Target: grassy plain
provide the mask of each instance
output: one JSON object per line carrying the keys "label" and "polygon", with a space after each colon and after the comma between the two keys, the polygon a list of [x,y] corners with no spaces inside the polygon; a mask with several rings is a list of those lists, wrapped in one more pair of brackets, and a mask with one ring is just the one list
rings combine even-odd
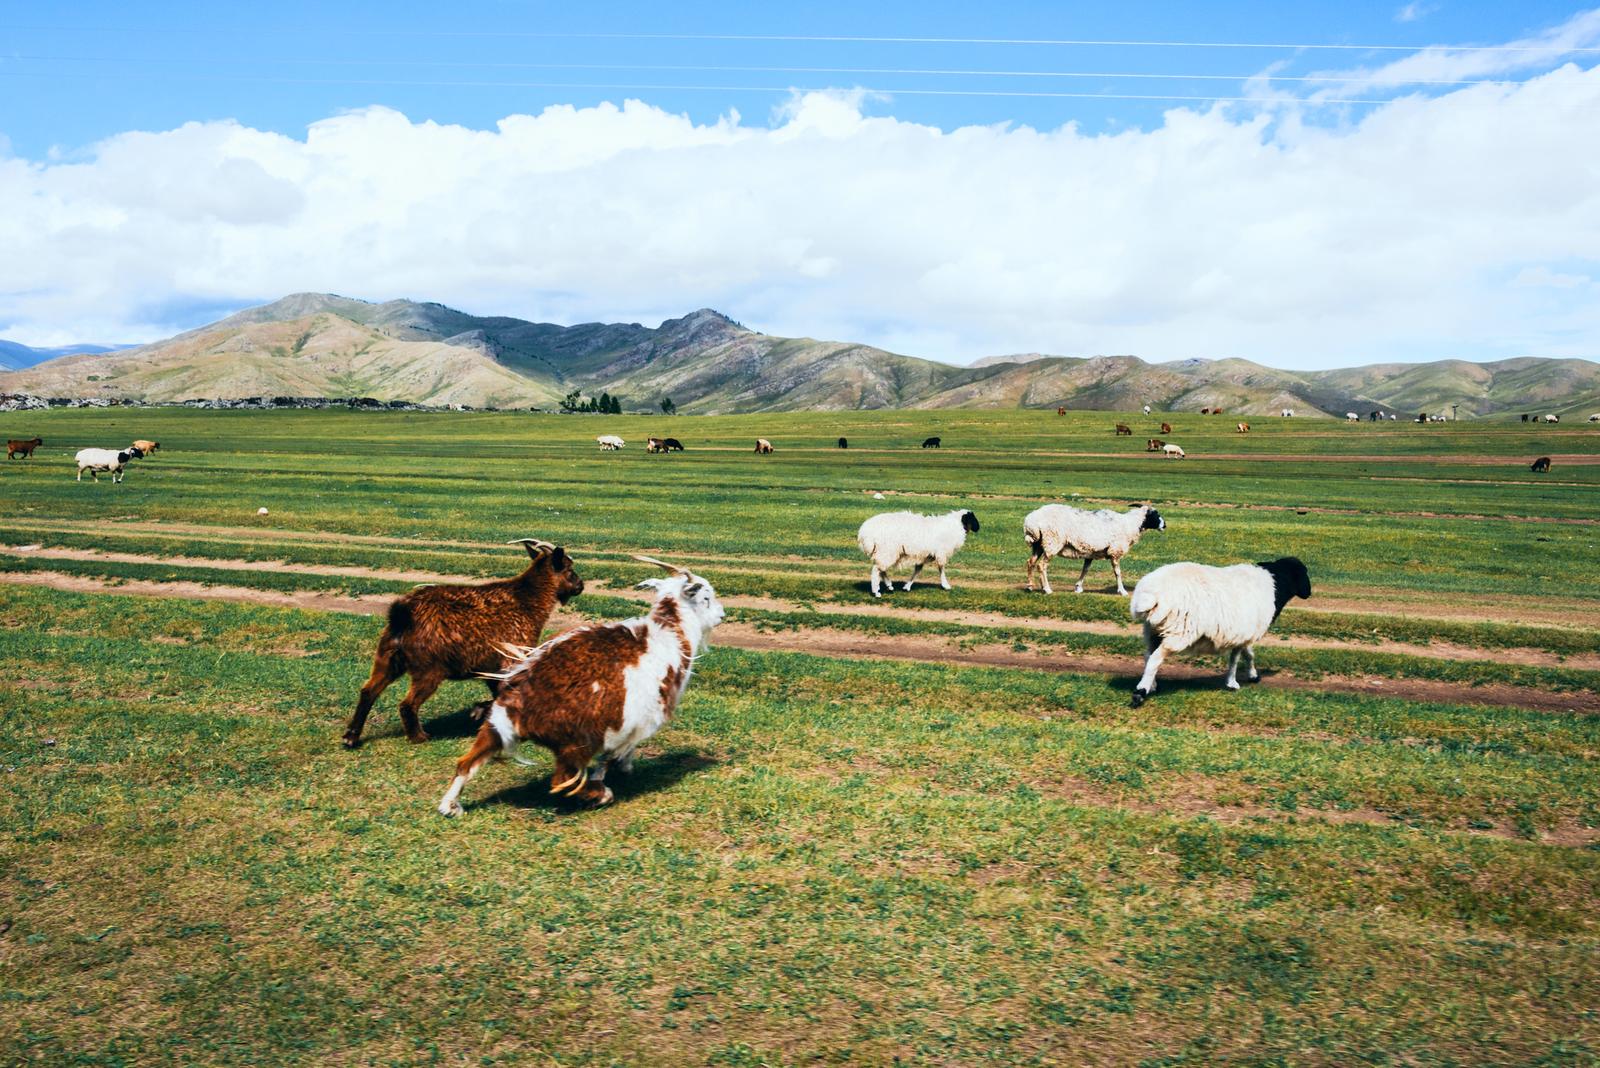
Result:
{"label": "grassy plain", "polygon": [[[0,576],[82,587],[0,586],[0,1061],[43,1064],[782,1063],[1594,1063],[1600,1056],[1600,705],[1600,432],[1496,422],[1430,426],[1262,420],[1238,436],[1233,420],[1142,415],[952,412],[686,418],[102,410],[6,414],[7,436],[43,436],[37,459],[0,467]],[[378,624],[358,614],[114,592],[126,580],[352,595],[400,592],[423,577],[508,574],[523,533],[565,543],[593,584],[573,607],[598,618],[627,614],[637,550],[694,562],[771,648],[714,648],[681,709],[606,810],[574,811],[546,798],[535,770],[493,764],[470,788],[461,821],[433,814],[481,689],[449,683],[424,710],[432,744],[404,745],[387,695],[363,750],[336,748]],[[1153,500],[1169,521],[1127,560],[1128,582],[1163,562],[1305,558],[1317,596],[1283,615],[1266,685],[1227,695],[1210,679],[1175,682],[1133,711],[1126,676],[1029,668],[1032,655],[1130,656],[1139,648],[1103,563],[1073,597],[1074,563],[1058,562],[1054,598],[1022,592],[1021,516],[1051,498],[1102,506]],[[854,528],[875,510],[973,507],[983,524],[951,569],[953,583],[870,604]],[[71,452],[140,437],[164,443],[118,485],[73,482]],[[871,658],[916,640],[1014,651],[1004,668]],[[825,632],[860,641],[855,658],[807,655]],[[686,454],[644,455],[647,433],[679,436]],[[1145,455],[1148,435],[1183,443],[1185,462]],[[1429,700],[1386,694],[1399,679],[1438,686]],[[1574,708],[1517,706],[1515,693],[1557,694]],[[1353,693],[1316,688],[1320,677],[1375,684]],[[595,452],[596,433],[628,438],[622,454]],[[1549,476],[1526,469],[1539,454],[1557,458]]]}

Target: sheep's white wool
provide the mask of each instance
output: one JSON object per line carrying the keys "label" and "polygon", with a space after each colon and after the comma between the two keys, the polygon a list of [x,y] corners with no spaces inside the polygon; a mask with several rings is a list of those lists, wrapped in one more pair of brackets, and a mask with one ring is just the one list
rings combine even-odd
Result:
{"label": "sheep's white wool", "polygon": [[1137,582],[1130,605],[1133,620],[1145,623],[1147,640],[1153,633],[1169,651],[1224,652],[1252,645],[1266,633],[1275,617],[1275,584],[1271,573],[1254,564],[1242,564],[1222,568],[1182,561],[1160,567]]}
{"label": "sheep's white wool", "polygon": [[1047,557],[1064,556],[1074,558],[1100,559],[1121,558],[1138,542],[1143,533],[1142,527],[1150,506],[1138,506],[1124,513],[1109,509],[1089,511],[1052,503],[1037,509],[1024,520],[1025,537],[1031,546],[1037,544]]}
{"label": "sheep's white wool", "polygon": [[[879,514],[867,519],[858,530],[858,545],[873,563],[872,587],[875,596],[878,591],[878,575],[904,563],[919,569],[926,564],[935,564],[941,572],[941,584],[949,588],[943,574],[952,557],[964,544],[968,532],[962,521],[968,510],[960,509],[942,515],[928,516],[907,511]],[[908,590],[916,575],[905,584]]]}

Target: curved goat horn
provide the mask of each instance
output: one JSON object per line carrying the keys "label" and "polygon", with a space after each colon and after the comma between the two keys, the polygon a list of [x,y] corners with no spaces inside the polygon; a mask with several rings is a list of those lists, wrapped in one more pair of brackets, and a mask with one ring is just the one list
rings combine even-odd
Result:
{"label": "curved goat horn", "polygon": [[537,538],[519,538],[510,540],[505,544],[522,544],[528,552],[531,559],[537,559],[540,553],[552,551],[557,547],[551,543]]}
{"label": "curved goat horn", "polygon": [[680,566],[671,564],[652,557],[636,554],[630,554],[632,559],[642,562],[659,566],[676,574],[685,575],[690,573],[687,569]]}

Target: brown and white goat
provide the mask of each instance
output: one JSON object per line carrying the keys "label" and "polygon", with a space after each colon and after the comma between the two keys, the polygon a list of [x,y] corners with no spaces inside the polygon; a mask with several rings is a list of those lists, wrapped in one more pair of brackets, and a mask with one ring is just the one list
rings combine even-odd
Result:
{"label": "brown and white goat", "polygon": [[758,438],[754,450],[755,454],[770,454],[775,450],[768,439]]}
{"label": "brown and white goat", "polygon": [[634,557],[673,570],[673,576],[640,583],[657,591],[650,613],[626,621],[580,627],[560,635],[534,649],[506,649],[517,661],[494,675],[500,686],[487,718],[467,753],[457,762],[455,775],[437,808],[446,817],[461,815],[460,792],[487,759],[503,751],[521,763],[531,763],[515,755],[519,743],[530,740],[551,750],[556,761],[549,791],[600,806],[614,798],[604,779],[609,766],[631,771],[633,752],[670,720],[710,631],[723,620],[724,611],[710,583],[689,571],[645,557]]}
{"label": "brown and white goat", "polygon": [[[387,687],[405,674],[411,675],[410,688],[398,707],[407,739],[418,744],[429,739],[419,722],[417,711],[443,681],[482,678],[505,667],[504,645],[537,645],[552,610],[583,592],[584,586],[564,548],[534,539],[518,539],[531,556],[528,568],[514,578],[473,585],[432,585],[420,587],[391,603],[386,627],[380,637],[371,674],[362,688],[356,710],[349,721],[342,743],[349,748],[357,747],[370,708]],[[498,690],[498,680],[486,679],[492,696]]]}

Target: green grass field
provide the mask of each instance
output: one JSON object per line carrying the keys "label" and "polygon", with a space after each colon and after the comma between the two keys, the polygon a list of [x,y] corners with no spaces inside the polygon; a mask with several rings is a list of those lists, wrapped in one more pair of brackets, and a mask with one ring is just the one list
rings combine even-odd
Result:
{"label": "green grass field", "polygon": [[[1198,417],[1070,413],[910,412],[695,418],[107,410],[3,414],[7,437],[43,437],[37,457],[0,466],[0,1063],[57,1064],[1590,1064],[1600,1051],[1600,432],[1581,426],[1360,424]],[[405,744],[387,693],[359,751],[337,745],[379,631],[380,598],[440,576],[489,577],[518,570],[521,534],[562,542],[591,584],[566,617],[616,618],[636,610],[634,551],[692,562],[731,606],[678,712],[604,810],[579,810],[548,799],[540,770],[494,763],[469,787],[461,820],[435,814],[482,687],[450,682],[423,709],[431,743]],[[1100,507],[1152,501],[1169,521],[1124,562],[1129,584],[1162,562],[1305,558],[1317,592],[1285,613],[1259,656],[1266,684],[1228,694],[1215,661],[1128,707],[1139,642],[1103,562],[1074,596],[1075,562],[1056,563],[1054,597],[1023,592],[1022,516],[1049,499]],[[872,603],[854,531],[874,511],[963,507],[983,522],[951,567],[952,582]],[[73,481],[72,452],[141,437],[163,442],[118,485]],[[1183,462],[1144,454],[1149,435],[1183,444]],[[649,433],[682,438],[683,455],[645,455]],[[623,453],[599,454],[598,433],[627,437]]]}

